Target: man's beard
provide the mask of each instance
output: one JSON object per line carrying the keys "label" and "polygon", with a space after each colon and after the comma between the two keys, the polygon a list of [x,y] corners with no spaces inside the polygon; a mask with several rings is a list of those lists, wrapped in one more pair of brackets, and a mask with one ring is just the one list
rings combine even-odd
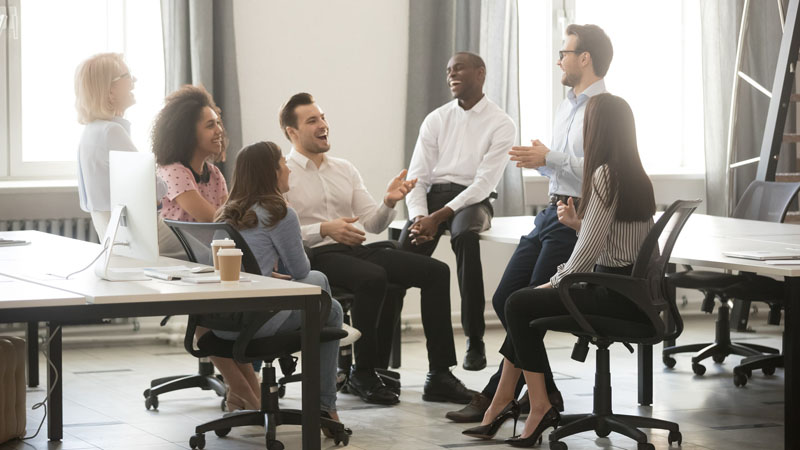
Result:
{"label": "man's beard", "polygon": [[563,85],[568,87],[572,87],[574,88],[580,81],[580,76],[576,75],[572,75],[565,72],[562,76],[562,80],[561,81]]}

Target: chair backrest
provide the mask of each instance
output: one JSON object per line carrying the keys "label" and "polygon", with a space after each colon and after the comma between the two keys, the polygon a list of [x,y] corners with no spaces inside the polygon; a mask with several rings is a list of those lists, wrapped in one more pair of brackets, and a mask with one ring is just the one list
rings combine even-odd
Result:
{"label": "chair backrest", "polygon": [[748,187],[742,196],[732,215],[735,218],[774,222],[783,222],[792,201],[797,195],[800,190],[800,182],[770,182],[755,180]]}
{"label": "chair backrest", "polygon": [[[668,207],[654,225],[642,245],[636,259],[632,273],[632,277],[647,280],[650,299],[655,309],[650,315],[657,329],[664,329],[663,316],[659,318],[658,314],[665,312],[671,316],[679,334],[683,326],[674,300],[669,293],[666,278],[666,272],[674,245],[681,231],[691,215],[702,201],[700,200],[677,200]],[[666,330],[666,333],[671,333],[676,330]]]}
{"label": "chair backrest", "polygon": [[257,260],[255,256],[240,233],[228,223],[209,223],[185,222],[165,219],[164,221],[175,234],[183,247],[190,261],[195,262],[210,264],[210,260],[200,260],[199,255],[208,254],[210,259],[210,245],[209,236],[218,239],[228,238],[234,241],[236,247],[243,251],[242,264],[242,270],[247,273],[258,275],[263,275]]}

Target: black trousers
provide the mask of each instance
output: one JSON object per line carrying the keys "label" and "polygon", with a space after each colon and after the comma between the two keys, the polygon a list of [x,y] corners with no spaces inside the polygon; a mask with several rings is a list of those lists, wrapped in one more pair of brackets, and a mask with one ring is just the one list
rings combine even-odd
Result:
{"label": "black trousers", "polygon": [[[569,315],[560,298],[557,289],[544,289],[526,288],[517,291],[509,297],[505,307],[509,338],[501,349],[501,353],[518,367],[524,370],[546,374],[546,378],[553,378],[543,339],[547,330],[529,326],[531,321],[540,318]],[[612,291],[602,290],[598,292],[591,288],[578,288],[570,290],[572,298],[580,311],[587,314],[617,318],[648,323],[647,318],[634,304]]]}
{"label": "black trousers", "polygon": [[[421,245],[413,245],[409,236],[408,229],[413,223],[410,219],[403,229],[399,240],[402,249],[426,256],[432,255],[443,233],[448,229],[451,234],[450,244],[456,256],[458,281],[461,300],[461,322],[466,336],[473,339],[482,340],[485,330],[485,322],[484,317],[485,301],[482,266],[480,255],[479,233],[490,228],[493,211],[490,201],[487,199],[479,203],[468,206],[456,212],[452,218],[439,226],[433,240]],[[458,189],[448,192],[432,192],[427,195],[428,211],[433,212],[440,209],[459,194]]]}
{"label": "black trousers", "polygon": [[[519,243],[507,265],[492,300],[494,308],[503,325],[507,330],[506,309],[506,302],[514,292],[527,287],[534,287],[547,283],[556,272],[558,266],[568,260],[577,241],[576,232],[558,221],[556,206],[551,205],[536,216],[534,229],[527,235],[521,237]],[[493,374],[482,393],[489,398],[494,397],[502,372],[502,362],[497,371]],[[550,374],[546,378],[548,393],[557,390]],[[518,396],[524,385],[524,381],[521,377],[515,390]]]}
{"label": "black trousers", "polygon": [[388,361],[394,327],[402,305],[402,296],[386,295],[388,283],[421,289],[421,312],[430,369],[447,369],[456,364],[456,358],[450,309],[449,278],[449,267],[444,263],[432,258],[407,252],[401,250],[332,244],[312,249],[311,267],[326,274],[331,284],[345,288],[354,293],[355,300],[351,308],[352,325],[361,331],[362,337],[355,344],[355,364],[358,369],[381,367]]}

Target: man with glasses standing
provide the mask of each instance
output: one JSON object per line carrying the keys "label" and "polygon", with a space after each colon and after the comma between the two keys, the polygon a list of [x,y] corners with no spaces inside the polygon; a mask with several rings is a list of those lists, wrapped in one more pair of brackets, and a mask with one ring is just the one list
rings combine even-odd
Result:
{"label": "man with glasses standing", "polygon": [[[493,305],[501,321],[505,327],[505,304],[508,297],[518,289],[546,284],[560,265],[569,259],[577,239],[575,231],[560,223],[557,214],[558,203],[577,206],[580,200],[583,173],[583,122],[585,107],[590,97],[606,92],[604,80],[613,56],[613,48],[609,38],[601,28],[595,25],[572,25],[567,26],[564,49],[559,52],[557,64],[562,70],[562,84],[571,88],[555,113],[552,143],[550,149],[538,140],[531,140],[531,146],[514,146],[509,153],[520,168],[534,168],[549,179],[550,204],[536,216],[534,229],[527,235],[522,237],[506,268],[493,298]],[[502,367],[502,363],[482,392],[474,396],[471,403],[461,410],[448,412],[445,417],[456,422],[479,422],[486,425],[501,412],[487,410],[497,389]],[[546,379],[551,404],[563,411],[563,401],[552,379]],[[518,397],[524,382],[521,376],[514,394]],[[521,401],[527,403],[527,396]]]}

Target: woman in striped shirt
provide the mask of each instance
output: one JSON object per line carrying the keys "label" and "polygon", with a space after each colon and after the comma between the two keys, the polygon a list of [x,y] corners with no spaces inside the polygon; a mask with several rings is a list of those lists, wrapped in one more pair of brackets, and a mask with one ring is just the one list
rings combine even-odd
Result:
{"label": "woman in striped shirt", "polygon": [[[545,386],[545,375],[551,372],[543,340],[545,331],[529,327],[531,320],[545,317],[569,315],[556,289],[564,276],[572,273],[598,271],[629,275],[640,247],[652,226],[655,203],[652,185],[642,166],[639,156],[633,114],[626,101],[609,93],[591,97],[586,109],[584,124],[584,177],[581,202],[576,206],[571,197],[566,204],[558,203],[558,221],[576,230],[578,240],[569,260],[560,266],[550,282],[536,288],[527,288],[514,292],[505,304],[508,323],[508,335],[501,349],[505,358],[501,381],[492,403],[486,413],[497,411],[497,421],[518,417],[519,411],[512,402],[518,377],[523,374],[527,383],[531,410],[521,434],[505,441],[516,447],[532,447],[547,428],[557,426],[560,419],[558,411],[550,404]],[[636,320],[647,320],[636,306],[610,291],[607,297],[594,296],[591,291],[576,289],[573,296],[576,306],[584,313]],[[512,408],[506,408],[511,401]]]}

